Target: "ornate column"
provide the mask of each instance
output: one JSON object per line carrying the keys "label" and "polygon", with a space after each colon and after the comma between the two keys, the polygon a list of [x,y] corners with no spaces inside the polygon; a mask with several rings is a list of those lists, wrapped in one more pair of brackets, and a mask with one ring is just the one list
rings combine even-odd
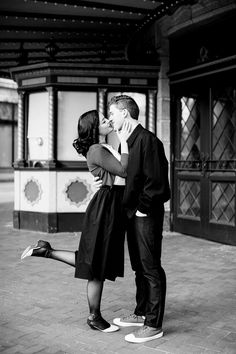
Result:
{"label": "ornate column", "polygon": [[100,88],[102,89],[98,89],[98,111],[104,115],[106,115],[105,98],[107,90],[107,89]]}
{"label": "ornate column", "polygon": [[55,89],[52,87],[48,87],[47,89],[49,97],[48,98],[48,164],[47,162],[48,167],[55,167],[55,138],[56,140],[55,133]]}
{"label": "ornate column", "polygon": [[18,136],[17,155],[17,160],[18,161],[14,162],[14,167],[24,167],[25,165],[25,135],[24,116],[24,99],[25,93],[24,91],[20,91],[18,95]]}
{"label": "ornate column", "polygon": [[148,130],[152,132],[156,135],[156,90],[149,90],[148,93]]}

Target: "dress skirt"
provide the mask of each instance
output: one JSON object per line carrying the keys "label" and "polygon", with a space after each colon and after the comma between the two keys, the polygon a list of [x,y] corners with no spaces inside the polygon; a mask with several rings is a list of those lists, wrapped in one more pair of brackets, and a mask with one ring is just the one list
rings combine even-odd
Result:
{"label": "dress skirt", "polygon": [[114,281],[117,276],[124,277],[124,249],[125,227],[125,214],[123,210],[122,205],[124,186],[104,186],[98,190],[90,202],[87,208],[84,220],[83,229],[78,250],[75,255],[75,277],[85,279],[91,280],[95,278],[99,280],[104,280],[106,279]]}

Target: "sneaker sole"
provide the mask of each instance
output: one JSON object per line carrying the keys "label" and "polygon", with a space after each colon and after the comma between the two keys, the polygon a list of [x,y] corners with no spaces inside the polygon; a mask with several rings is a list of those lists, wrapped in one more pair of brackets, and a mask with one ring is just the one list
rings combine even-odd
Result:
{"label": "sneaker sole", "polygon": [[133,343],[142,343],[153,340],[160,338],[163,336],[163,332],[161,332],[155,335],[150,337],[138,338],[135,337],[134,334],[129,334],[125,336],[125,340],[128,342]]}
{"label": "sneaker sole", "polygon": [[31,256],[31,255],[33,251],[33,250],[32,246],[28,246],[24,251],[21,256],[21,260],[22,260],[27,257],[30,256]]}
{"label": "sneaker sole", "polygon": [[144,321],[143,323],[139,323],[123,322],[119,319],[121,318],[115,318],[113,321],[114,324],[121,327],[125,327],[138,326],[140,327],[144,325]]}
{"label": "sneaker sole", "polygon": [[103,330],[98,327],[93,325],[89,325],[92,329],[97,330],[104,333],[111,333],[115,332],[119,330],[119,327],[118,327],[114,325],[109,325],[111,326]]}
{"label": "sneaker sole", "polygon": [[29,246],[24,250],[24,251],[21,256],[21,260],[22,260],[27,257],[31,256],[33,252],[35,249],[39,249],[41,247]]}
{"label": "sneaker sole", "polygon": [[101,331],[104,333],[111,333],[115,332],[119,330],[119,327],[113,325],[109,325],[111,326],[106,329]]}

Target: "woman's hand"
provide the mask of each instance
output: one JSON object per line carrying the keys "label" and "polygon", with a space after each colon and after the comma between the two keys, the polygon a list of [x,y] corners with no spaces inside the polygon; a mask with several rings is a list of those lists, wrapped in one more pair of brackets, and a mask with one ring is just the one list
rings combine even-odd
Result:
{"label": "woman's hand", "polygon": [[119,139],[121,143],[126,142],[127,142],[128,139],[132,132],[132,126],[130,122],[126,120],[125,120],[123,124],[122,128],[119,132],[118,130],[117,133]]}
{"label": "woman's hand", "polygon": [[117,131],[117,135],[120,141],[121,145],[121,153],[125,153],[128,154],[128,146],[127,141],[132,132],[132,127],[131,123],[125,120],[125,122],[123,124],[122,128],[118,133]]}
{"label": "woman's hand", "polygon": [[102,187],[102,183],[103,183],[101,179],[97,176],[95,178],[94,176],[93,184],[93,188],[94,186],[96,190],[98,190]]}

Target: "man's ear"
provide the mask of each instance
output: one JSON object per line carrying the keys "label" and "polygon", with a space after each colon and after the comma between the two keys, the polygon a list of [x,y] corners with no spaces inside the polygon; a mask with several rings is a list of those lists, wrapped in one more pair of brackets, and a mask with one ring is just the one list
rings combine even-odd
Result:
{"label": "man's ear", "polygon": [[124,108],[123,111],[123,117],[126,118],[127,118],[129,114],[128,110]]}

